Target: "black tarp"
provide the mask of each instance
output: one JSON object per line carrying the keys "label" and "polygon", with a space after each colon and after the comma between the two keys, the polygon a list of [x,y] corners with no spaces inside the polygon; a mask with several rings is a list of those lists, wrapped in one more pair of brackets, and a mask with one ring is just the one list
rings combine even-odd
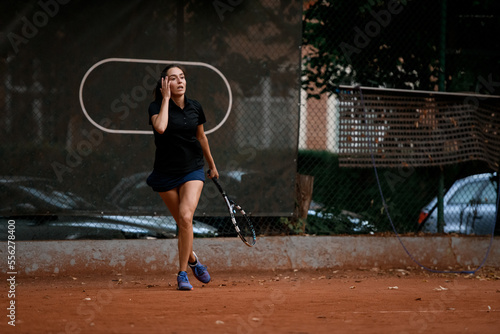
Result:
{"label": "black tarp", "polygon": [[[1,30],[0,95],[1,157],[0,178],[10,186],[2,189],[2,214],[44,213],[66,211],[55,206],[26,206],[16,192],[50,200],[59,192],[67,198],[80,197],[91,205],[66,205],[67,212],[146,214],[168,214],[158,195],[145,186],[145,177],[152,169],[154,154],[153,136],[148,121],[147,109],[152,97],[152,89],[162,68],[169,62],[183,62],[187,73],[187,96],[198,100],[203,106],[208,120],[205,127],[222,182],[234,196],[242,200],[255,215],[276,216],[293,213],[298,129],[302,3],[269,1],[69,1],[43,0],[29,4],[11,1],[1,3]],[[207,183],[196,214],[218,215],[224,208],[213,185]],[[52,191],[40,191],[40,184],[51,185]],[[20,177],[28,183],[9,182]]]}

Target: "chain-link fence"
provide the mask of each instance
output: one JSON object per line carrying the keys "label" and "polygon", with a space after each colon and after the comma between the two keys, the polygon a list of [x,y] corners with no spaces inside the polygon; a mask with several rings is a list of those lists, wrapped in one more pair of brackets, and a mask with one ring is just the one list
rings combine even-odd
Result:
{"label": "chain-link fence", "polygon": [[[17,222],[17,239],[49,239],[171,237],[176,235],[176,227],[162,199],[144,183],[153,167],[155,147],[147,110],[162,69],[169,63],[180,63],[186,69],[187,97],[200,101],[207,119],[205,128],[213,155],[226,191],[245,205],[258,222],[259,231],[280,231],[274,222],[293,213],[298,131],[302,2],[251,1],[99,1],[70,1],[45,0],[31,3],[2,2],[1,81],[0,99],[2,132],[0,184],[2,224],[13,218]],[[195,236],[234,235],[224,203],[211,181],[205,185],[196,213],[194,228]]]}
{"label": "chain-link fence", "polygon": [[[495,166],[464,157],[463,162],[430,167],[398,166],[379,168],[377,180],[373,168],[345,167],[339,159],[341,138],[354,129],[341,129],[338,84],[425,90],[467,91],[498,96],[498,23],[496,3],[420,1],[239,1],[127,1],[66,1],[48,0],[31,4],[2,2],[2,22],[0,96],[2,130],[0,185],[2,225],[11,219],[16,221],[18,239],[28,240],[118,238],[175,238],[176,225],[160,198],[144,183],[153,166],[154,143],[146,112],[161,69],[170,62],[182,62],[187,72],[188,96],[201,102],[207,117],[205,126],[224,189],[252,214],[258,235],[371,233],[390,231],[387,209],[399,232],[439,231],[437,211],[444,211],[445,232],[487,233],[491,214],[495,213],[495,175],[477,177],[483,183],[458,202],[451,192],[457,180],[474,174],[491,173]],[[194,220],[195,236],[235,236],[219,193],[212,184],[206,182]],[[458,217],[459,228],[449,227],[449,209]],[[497,116],[498,100],[491,99],[492,113]],[[435,201],[441,182],[443,191],[443,200]],[[385,206],[379,191],[379,184],[385,197]],[[453,197],[454,209],[445,196]],[[302,70],[303,90],[299,89]]]}
{"label": "chain-link fence", "polygon": [[[495,118],[499,114],[498,98],[482,98],[488,102],[481,102],[479,108],[463,101],[468,98],[461,95],[432,92],[421,92],[353,87],[344,87],[339,90],[336,117],[332,120],[338,143],[336,150],[306,150],[299,152],[299,172],[315,176],[313,198],[316,211],[307,222],[309,233],[353,233],[384,232],[392,229],[391,220],[398,232],[439,231],[472,234],[487,234],[492,232],[495,225],[497,179],[495,175],[487,172],[498,169],[500,159],[499,140],[500,121]],[[446,178],[445,188],[449,189],[444,196],[444,228],[438,226],[437,206],[438,184]],[[459,185],[470,188],[464,192]],[[456,180],[478,173],[461,181]]]}
{"label": "chain-link fence", "polygon": [[[473,234],[488,234],[494,230],[497,207],[497,175],[491,173],[499,168],[500,158],[498,147],[500,94],[497,75],[500,65],[498,34],[499,28],[498,4],[479,1],[330,1],[306,1],[304,14],[303,97],[300,126],[298,172],[314,176],[313,202],[304,231],[315,234],[384,232],[392,230],[391,221],[398,232],[441,232]],[[373,90],[365,89],[364,102],[358,86],[379,87]],[[431,93],[437,91],[463,92],[446,96]]]}

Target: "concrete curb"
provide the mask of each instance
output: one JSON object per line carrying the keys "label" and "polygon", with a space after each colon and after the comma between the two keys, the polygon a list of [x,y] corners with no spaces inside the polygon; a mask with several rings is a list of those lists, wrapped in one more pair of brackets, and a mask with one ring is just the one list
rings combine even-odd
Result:
{"label": "concrete curb", "polygon": [[[284,269],[349,268],[394,268],[417,267],[401,245],[396,237],[362,236],[287,236],[283,237],[265,237],[259,238],[255,247],[249,248],[237,238],[194,239],[194,247],[202,262],[208,265],[211,270],[261,270]],[[104,240],[16,242],[16,269],[19,276],[45,276],[55,274],[69,275],[106,273],[115,272],[133,274],[177,272],[177,239],[165,239],[163,240]],[[413,257],[423,265],[442,270],[457,266],[474,269],[482,263],[490,244],[490,237],[462,237],[443,236],[439,237],[401,237],[405,246]],[[500,267],[500,241],[497,237],[493,242],[485,266]],[[3,246],[0,251],[2,258],[1,272],[6,273],[7,246]]]}

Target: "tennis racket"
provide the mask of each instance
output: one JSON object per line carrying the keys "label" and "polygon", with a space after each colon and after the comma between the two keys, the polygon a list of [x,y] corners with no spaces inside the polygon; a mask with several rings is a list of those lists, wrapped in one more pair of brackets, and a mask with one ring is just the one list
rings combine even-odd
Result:
{"label": "tennis racket", "polygon": [[[221,194],[224,200],[229,212],[232,223],[238,235],[241,239],[247,246],[252,247],[256,242],[256,234],[252,223],[250,219],[242,207],[234,202],[233,200],[229,199],[226,193],[222,188],[217,179],[218,178],[212,178],[212,180]],[[210,175],[210,170],[208,170],[206,174]]]}

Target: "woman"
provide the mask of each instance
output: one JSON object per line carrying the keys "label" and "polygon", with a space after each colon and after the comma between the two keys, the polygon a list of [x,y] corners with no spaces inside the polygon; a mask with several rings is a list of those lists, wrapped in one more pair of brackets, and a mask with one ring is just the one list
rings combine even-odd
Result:
{"label": "woman", "polygon": [[146,181],[159,194],[177,223],[178,229],[179,272],[177,277],[179,290],[192,290],[187,274],[187,266],[191,268],[196,278],[204,283],[208,283],[211,279],[206,267],[200,263],[198,258],[193,251],[193,227],[192,222],[194,213],[199,201],[205,178],[203,170],[205,159],[211,172],[210,178],[219,176],[211,153],[203,125],[206,121],[203,110],[199,102],[185,97],[186,87],[185,71],[178,65],[169,65],[162,72],[155,91],[155,100],[150,104],[148,112],[154,132],[156,151],[153,171]]}

